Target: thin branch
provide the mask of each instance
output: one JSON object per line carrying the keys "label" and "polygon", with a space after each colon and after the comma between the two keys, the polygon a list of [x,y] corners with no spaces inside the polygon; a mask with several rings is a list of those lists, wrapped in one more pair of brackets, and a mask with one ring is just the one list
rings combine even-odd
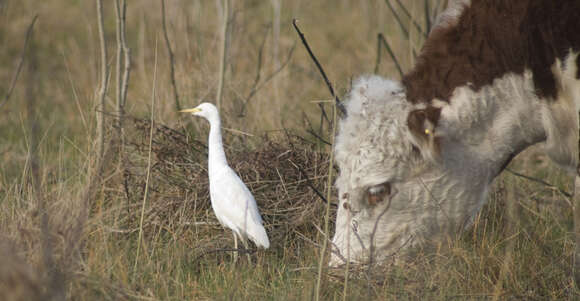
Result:
{"label": "thin branch", "polygon": [[175,107],[177,111],[181,110],[179,95],[177,88],[175,77],[175,60],[173,50],[172,50],[168,35],[166,23],[165,0],[161,0],[161,4],[162,24],[163,34],[166,46],[168,52],[170,67],[170,79],[173,91]]}
{"label": "thin branch", "polygon": [[35,15],[32,20],[28,27],[25,38],[24,44],[22,48],[19,61],[17,67],[13,76],[8,90],[2,102],[0,102],[0,107],[1,107],[8,102],[12,94],[22,68],[26,55],[26,51],[28,47],[29,41],[32,34],[34,25],[39,15]]}
{"label": "thin branch", "polygon": [[[256,76],[253,85],[251,89],[250,95],[252,95],[253,89],[254,91],[256,87],[260,81],[261,75],[261,71],[263,63],[263,53],[269,32],[271,28],[271,26],[269,26],[266,31],[258,52],[258,56]],[[249,98],[250,96],[246,97]]]}
{"label": "thin branch", "polygon": [[224,3],[222,17],[223,17],[222,24],[222,43],[220,49],[220,59],[219,80],[217,90],[216,102],[218,111],[221,111],[221,106],[225,81],[226,65],[228,46],[229,21],[230,15],[230,7],[231,5],[230,0],[224,0]]}
{"label": "thin branch", "polygon": [[[125,107],[126,106],[128,86],[130,77],[131,65],[131,49],[126,46],[127,45],[125,37],[127,33],[123,32],[122,35],[122,40],[124,56],[124,65],[122,85],[122,96],[121,101],[122,99],[123,111]],[[124,4],[126,0],[123,0]],[[125,24],[123,27],[125,28]]]}
{"label": "thin branch", "polygon": [[572,195],[572,194],[563,190],[556,186],[544,181],[540,179],[535,178],[519,173],[508,168],[504,169],[510,173],[516,176],[538,183],[542,184],[559,192],[565,196],[571,199]]}
{"label": "thin branch", "polygon": [[[395,0],[397,3],[401,8],[405,14],[411,21],[419,33],[421,33],[426,39],[427,35],[423,30],[421,27],[415,20],[407,9],[400,1],[401,0]],[[427,15],[428,17],[428,14]]]}
{"label": "thin branch", "polygon": [[312,124],[308,118],[308,117],[303,111],[303,117],[306,122],[307,122],[309,129],[306,130],[307,132],[319,140],[323,143],[327,145],[329,145],[331,144],[315,132],[312,126]]}
{"label": "thin branch", "polygon": [[[272,55],[273,65],[274,69],[280,69],[280,56],[279,58],[280,50],[279,52],[280,44],[280,31],[281,25],[280,25],[282,5],[282,0],[270,0],[272,7],[272,21],[273,25],[272,44]],[[280,99],[279,86],[279,80],[275,80],[273,84],[274,96],[278,101]]]}
{"label": "thin branch", "polygon": [[329,145],[330,147],[331,143],[322,138],[322,137],[314,132],[314,130],[310,129],[308,129],[307,132],[316,138],[321,142],[324,144]]}
{"label": "thin branch", "polygon": [[147,172],[144,192],[142,204],[140,220],[139,225],[139,233],[138,238],[137,249],[133,271],[133,278],[136,275],[137,267],[141,246],[143,231],[143,225],[146,202],[148,197],[148,192],[150,187],[149,183],[151,174],[152,148],[154,127],[154,114],[156,94],[157,74],[157,60],[158,56],[157,45],[157,41],[156,39],[155,50],[155,57],[153,79],[152,88],[151,105],[150,128],[149,147],[148,151]]}
{"label": "thin branch", "polygon": [[108,61],[105,35],[104,31],[103,10],[102,0],[97,0],[97,7],[98,29],[100,42],[101,64],[101,73],[100,88],[98,94],[98,102],[96,111],[97,117],[97,155],[98,160],[102,160],[104,153],[104,141],[105,129],[103,112],[105,111],[105,100],[109,77],[107,63]]}
{"label": "thin branch", "polygon": [[280,72],[287,66],[291,59],[293,55],[293,53],[296,47],[295,43],[291,48],[289,52],[285,61],[275,70],[270,74],[256,87],[251,91],[248,97],[247,101],[250,99],[262,88]]}
{"label": "thin branch", "polygon": [[[331,94],[335,99],[336,105],[342,114],[346,116],[346,110],[343,105],[339,98],[335,93],[334,89],[327,76],[324,70],[316,57],[312,51],[309,45],[306,40],[304,35],[299,28],[297,24],[297,19],[293,19],[292,23],[308,53],[316,65],[324,80]],[[319,105],[323,110],[323,107],[320,103]]]}
{"label": "thin branch", "polygon": [[[117,33],[117,68],[116,72],[117,86],[117,111],[118,117],[116,118],[117,140],[117,151],[119,166],[123,175],[127,208],[129,208],[130,199],[129,194],[126,163],[124,159],[125,135],[124,127],[125,111],[126,102],[129,78],[130,78],[131,63],[130,50],[127,46],[126,37],[126,0],[115,0],[116,7]],[[121,67],[122,64],[124,65],[121,71]]]}
{"label": "thin branch", "polygon": [[[331,151],[330,154],[327,179],[327,199],[325,215],[324,224],[324,237],[323,246],[320,257],[318,269],[318,277],[316,287],[316,293],[315,297],[318,301],[320,297],[320,290],[322,279],[322,274],[323,266],[325,262],[324,260],[328,246],[328,238],[330,218],[330,200],[332,188],[332,177],[334,156],[334,152]],[[333,145],[336,132],[337,106],[334,106],[333,111],[332,133]]]}
{"label": "thin branch", "polygon": [[[239,116],[245,116],[245,111],[248,103],[257,93],[260,90],[271,80],[283,70],[287,66],[291,59],[296,45],[294,44],[290,50],[285,61],[275,70],[270,74],[261,82],[259,82],[260,78],[259,71],[261,67],[258,67],[257,75],[253,85],[249,93],[244,102]],[[262,66],[261,57],[261,50],[260,50],[258,66]]]}
{"label": "thin branch", "polygon": [[424,13],[426,28],[426,33],[428,34],[431,30],[432,25],[431,22],[431,9],[429,4],[429,0],[424,0]]}
{"label": "thin branch", "polygon": [[[306,185],[311,188],[320,199],[325,203],[329,203],[329,202],[325,196],[316,188],[309,177],[301,166],[292,162],[295,167],[297,168],[301,175],[305,178],[306,182]],[[330,203],[335,207],[338,205]]]}
{"label": "thin branch", "polygon": [[130,50],[127,46],[126,37],[126,0],[115,0],[116,7],[117,39],[117,64],[116,68],[117,102],[117,110],[118,114],[117,123],[120,139],[122,139],[122,124],[125,112],[125,107],[127,94],[128,84],[130,76],[131,63],[130,58]]}
{"label": "thin branch", "polygon": [[[118,125],[122,117],[121,108],[121,92],[122,94],[121,83],[122,77],[121,73],[123,57],[123,49],[121,39],[122,24],[122,20],[120,4],[120,0],[115,0],[116,24],[116,47],[117,53],[116,57],[115,80],[116,92],[117,112],[119,116],[116,120]],[[121,127],[118,127],[119,132]]]}
{"label": "thin branch", "polygon": [[390,0],[385,0],[385,2],[390,10],[394,16],[401,29],[403,33],[403,34],[408,41],[409,38],[409,32],[403,23],[393,6],[391,5]]}
{"label": "thin branch", "polygon": [[382,33],[379,33],[377,37],[377,59],[375,67],[375,73],[378,73],[378,71],[381,59],[381,45],[384,45],[385,48],[389,54],[389,55],[395,64],[396,67],[401,77],[403,77],[404,74],[402,69],[391,47],[387,41]]}
{"label": "thin branch", "polygon": [[[301,166],[291,161],[290,161],[299,171],[302,176],[306,179],[306,183],[317,195],[320,199],[326,203],[329,203],[326,197],[316,188],[307,174]],[[287,138],[292,149],[295,150],[294,144],[291,141],[289,133],[285,131]],[[333,204],[331,204],[335,206],[337,205]]]}

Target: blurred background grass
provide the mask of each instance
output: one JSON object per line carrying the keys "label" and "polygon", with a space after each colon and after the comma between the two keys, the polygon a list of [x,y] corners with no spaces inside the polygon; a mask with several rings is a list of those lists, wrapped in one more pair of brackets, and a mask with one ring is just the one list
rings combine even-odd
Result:
{"label": "blurred background grass", "polygon": [[[245,299],[300,300],[313,298],[321,242],[324,204],[312,188],[325,193],[328,158],[330,125],[322,120],[319,102],[330,113],[329,92],[290,24],[295,17],[340,96],[344,95],[354,77],[377,70],[377,34],[383,32],[404,71],[410,69],[424,39],[395,1],[363,1],[331,0],[309,1],[233,1],[222,115],[229,161],[256,195],[272,242],[271,250],[253,254],[253,263],[231,264],[231,254],[220,250],[231,245],[231,235],[219,226],[208,204],[205,144],[208,127],[204,121],[177,114],[170,79],[169,55],[163,40],[160,0],[129,1],[127,9],[127,38],[132,66],[127,101],[126,143],[120,151],[109,154],[102,177],[95,181],[90,171],[94,166],[95,127],[99,73],[99,47],[95,1],[53,0],[0,0],[0,200],[0,300],[130,300]],[[507,174],[500,177],[490,194],[490,201],[469,230],[435,253],[418,253],[416,260],[402,266],[355,273],[344,292],[344,278],[326,270],[321,294],[324,299],[574,299],[578,293],[571,283],[571,205],[558,189],[570,191],[566,178],[535,148],[519,156],[510,167],[554,184],[556,189]],[[167,33],[175,56],[175,83],[184,108],[215,99],[219,79],[221,2],[172,0],[166,2]],[[111,145],[115,143],[112,122],[115,113],[115,20],[114,1],[103,1],[111,78],[106,100],[106,124]],[[23,48],[27,27],[36,14],[38,18],[25,57],[25,62],[10,99],[3,103]],[[418,24],[426,28],[425,1],[401,0]],[[398,79],[398,71],[383,49],[378,74]],[[143,255],[135,259],[138,237],[140,209],[145,199]],[[146,182],[152,110],[154,122],[150,182]],[[429,23],[447,1],[429,1]],[[409,33],[407,37],[387,4],[394,6]],[[153,86],[156,100],[152,109]],[[145,185],[152,190],[145,196]],[[275,8],[280,3],[279,19]],[[254,87],[260,87],[251,98]]]}

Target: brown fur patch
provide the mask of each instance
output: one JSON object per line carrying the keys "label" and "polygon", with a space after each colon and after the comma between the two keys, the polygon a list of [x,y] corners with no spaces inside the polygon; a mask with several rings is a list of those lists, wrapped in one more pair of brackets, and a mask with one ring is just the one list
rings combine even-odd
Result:
{"label": "brown fur patch", "polygon": [[[434,97],[448,102],[455,88],[470,83],[475,91],[486,85],[492,84],[493,80],[509,73],[522,74],[526,68],[532,70],[534,84],[537,95],[556,100],[557,92],[555,79],[550,69],[556,58],[564,59],[570,49],[580,51],[580,0],[472,0],[472,4],[464,10],[457,22],[452,26],[436,28],[430,35],[414,69],[401,80],[406,87],[408,100],[413,103],[425,102],[429,104]],[[438,116],[427,116],[436,123]],[[575,62],[580,65],[580,59]],[[580,68],[577,76],[580,78]]]}
{"label": "brown fur patch", "polygon": [[[407,125],[412,134],[415,136],[422,147],[432,147],[435,155],[439,152],[439,139],[435,136],[436,132],[435,126],[437,125],[442,109],[429,106],[427,108],[414,110],[410,112],[407,118]],[[429,130],[429,133],[428,133],[424,130]]]}
{"label": "brown fur patch", "polygon": [[427,140],[428,133],[425,132],[425,130],[434,131],[433,125],[436,125],[441,113],[441,109],[429,106],[424,109],[419,109],[411,111],[407,119],[407,126],[415,135],[419,137],[423,137]]}

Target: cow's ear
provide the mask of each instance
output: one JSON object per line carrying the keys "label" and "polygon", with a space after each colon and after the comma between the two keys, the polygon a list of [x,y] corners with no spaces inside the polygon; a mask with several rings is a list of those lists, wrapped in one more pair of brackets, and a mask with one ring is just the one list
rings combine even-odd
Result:
{"label": "cow's ear", "polygon": [[440,117],[441,109],[434,107],[425,107],[427,108],[411,110],[407,118],[407,125],[411,134],[412,142],[418,149],[424,158],[434,161],[438,161],[440,157],[440,145],[441,137],[437,130],[437,124]]}

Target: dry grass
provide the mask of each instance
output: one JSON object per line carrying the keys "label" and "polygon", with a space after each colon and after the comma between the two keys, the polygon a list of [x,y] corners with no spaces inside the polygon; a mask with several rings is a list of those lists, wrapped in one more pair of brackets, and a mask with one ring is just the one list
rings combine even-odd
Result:
{"label": "dry grass", "polygon": [[[125,139],[121,149],[113,127],[115,87],[108,89],[106,120],[108,138],[104,174],[94,177],[95,97],[99,75],[98,37],[94,1],[62,1],[0,0],[0,100],[6,93],[32,16],[39,15],[31,45],[38,63],[35,70],[25,68],[9,102],[0,108],[0,292],[0,300],[187,300],[242,299],[301,300],[313,298],[322,243],[325,203],[319,195],[328,190],[329,147],[320,139],[329,141],[331,129],[315,101],[331,98],[304,49],[291,50],[298,40],[289,22],[295,17],[340,95],[346,91],[353,76],[375,70],[377,33],[383,32],[404,70],[413,65],[413,52],[418,50],[423,37],[413,29],[406,40],[383,0],[360,2],[344,1],[283,1],[279,21],[269,1],[235,1],[222,111],[229,162],[249,186],[258,201],[272,245],[271,249],[252,253],[252,263],[231,264],[231,234],[220,226],[211,210],[207,190],[206,151],[207,123],[176,114],[173,90],[167,53],[159,46],[158,103],[154,109],[151,163],[148,157],[151,122],[140,118],[149,116],[156,41],[162,41],[160,1],[148,0],[127,3],[127,40],[133,63],[126,108]],[[418,250],[416,256],[401,266],[354,270],[347,289],[343,291],[343,271],[325,271],[321,289],[322,299],[468,299],[577,299],[578,290],[571,285],[573,244],[571,204],[555,189],[505,173],[499,177],[490,194],[490,200],[472,227],[435,250]],[[175,79],[183,107],[214,99],[219,79],[220,17],[214,1],[166,1],[168,37],[175,55]],[[570,191],[566,177],[533,149],[518,157],[510,167]],[[36,104],[38,183],[35,189],[28,155],[31,143],[26,111],[27,87],[35,87]],[[105,28],[110,54],[114,53],[115,14],[113,2],[104,0]],[[150,167],[149,191],[144,209],[143,238],[139,247],[138,234],[148,163]],[[423,1],[403,1],[422,25]],[[383,58],[380,68],[382,74],[398,77],[395,64]],[[54,264],[46,265],[47,251]],[[514,204],[513,214],[508,214],[508,204]],[[39,198],[47,204],[39,208]]]}

